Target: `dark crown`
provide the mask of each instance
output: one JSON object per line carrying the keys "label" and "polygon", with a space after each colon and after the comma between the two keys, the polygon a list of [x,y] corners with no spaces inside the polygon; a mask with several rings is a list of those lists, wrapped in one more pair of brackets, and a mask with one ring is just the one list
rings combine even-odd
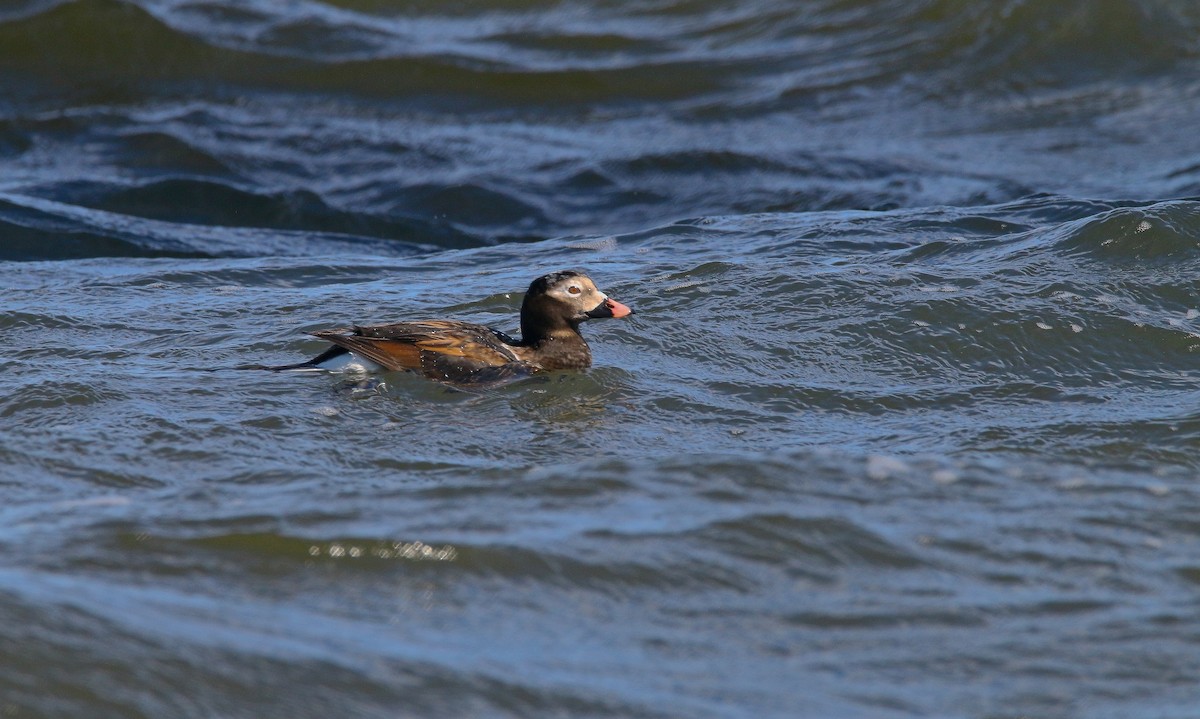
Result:
{"label": "dark crown", "polygon": [[586,276],[582,272],[571,270],[565,270],[547,274],[535,279],[531,284],[528,290],[528,294],[544,294],[553,286],[569,278]]}

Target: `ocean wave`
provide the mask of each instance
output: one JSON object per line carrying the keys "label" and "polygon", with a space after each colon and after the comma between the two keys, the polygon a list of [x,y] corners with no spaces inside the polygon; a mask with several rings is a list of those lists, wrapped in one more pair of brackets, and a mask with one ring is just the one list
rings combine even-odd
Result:
{"label": "ocean wave", "polygon": [[1163,74],[1196,61],[1193,39],[1200,20],[1194,4],[1172,0],[1080,0],[1052,7],[1034,2],[987,3],[965,7],[950,0],[897,3],[819,3],[804,10],[783,11],[762,3],[732,11],[709,2],[652,6],[630,17],[599,5],[579,15],[553,8],[500,9],[485,3],[463,16],[433,7],[397,15],[316,5],[126,2],[110,0],[33,5],[30,11],[0,19],[0,41],[11,72],[22,78],[11,90],[30,98],[54,92],[114,100],[136,97],[165,86],[177,94],[215,86],[322,92],[379,98],[470,99],[484,107],[694,100],[712,95],[728,104],[904,80],[915,72],[941,76],[939,95],[951,88],[1025,89],[1068,86]]}
{"label": "ocean wave", "polygon": [[1116,264],[1124,263],[1141,265],[1152,263],[1168,264],[1178,270],[1180,262],[1200,263],[1200,202],[1183,200],[1165,202],[1143,207],[1121,207],[1086,219],[1072,225],[1058,245],[1065,250],[1076,251]]}
{"label": "ocean wave", "polygon": [[[321,254],[338,251],[360,253],[367,247],[371,252],[394,256],[428,251],[432,245],[344,233],[280,228],[233,227],[191,224],[176,216],[167,221],[8,193],[0,193],[0,231],[6,239],[0,246],[0,259],[18,261],[75,259],[94,257],[157,257],[198,258],[205,257]],[[145,205],[123,204],[121,210],[146,210],[148,214],[165,213],[171,206],[157,203],[157,198]],[[186,183],[188,189],[212,186],[201,183]],[[426,240],[435,232],[414,233]],[[181,210],[176,206],[177,211],[193,212],[200,208]]]}

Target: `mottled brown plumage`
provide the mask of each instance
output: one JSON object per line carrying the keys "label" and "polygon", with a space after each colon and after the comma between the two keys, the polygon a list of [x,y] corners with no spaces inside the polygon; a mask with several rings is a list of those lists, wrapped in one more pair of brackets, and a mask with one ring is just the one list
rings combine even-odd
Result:
{"label": "mottled brown plumage", "polygon": [[346,360],[348,353],[385,369],[414,371],[432,379],[456,384],[494,381],[544,370],[584,369],[591,365],[591,353],[579,330],[579,325],[586,319],[628,316],[633,310],[605,296],[584,273],[563,270],[540,277],[531,284],[521,307],[521,338],[517,339],[482,325],[454,320],[431,320],[324,330],[312,334],[335,345],[311,361],[273,369],[310,369],[321,368],[337,360]]}

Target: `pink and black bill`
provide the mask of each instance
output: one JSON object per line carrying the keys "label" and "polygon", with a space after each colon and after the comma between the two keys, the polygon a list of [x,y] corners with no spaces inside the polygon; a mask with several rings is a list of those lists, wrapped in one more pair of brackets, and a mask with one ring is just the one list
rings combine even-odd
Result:
{"label": "pink and black bill", "polygon": [[585,313],[590,318],[619,318],[628,316],[634,314],[634,310],[627,306],[610,298],[606,298],[602,303],[595,308]]}

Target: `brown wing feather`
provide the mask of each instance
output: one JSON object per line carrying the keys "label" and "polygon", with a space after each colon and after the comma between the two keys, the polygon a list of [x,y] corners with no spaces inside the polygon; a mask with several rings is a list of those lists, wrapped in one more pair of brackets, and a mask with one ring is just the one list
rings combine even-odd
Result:
{"label": "brown wing feather", "polygon": [[374,362],[386,369],[395,371],[407,369],[419,370],[421,366],[420,350],[416,346],[402,343],[344,334],[337,331],[320,331],[311,333],[313,336],[326,340]]}
{"label": "brown wing feather", "polygon": [[465,379],[481,370],[522,361],[491,329],[481,325],[455,321],[424,321],[360,327],[354,327],[350,335],[344,330],[315,331],[312,335],[324,339],[364,357],[389,370],[413,370],[437,379]]}

